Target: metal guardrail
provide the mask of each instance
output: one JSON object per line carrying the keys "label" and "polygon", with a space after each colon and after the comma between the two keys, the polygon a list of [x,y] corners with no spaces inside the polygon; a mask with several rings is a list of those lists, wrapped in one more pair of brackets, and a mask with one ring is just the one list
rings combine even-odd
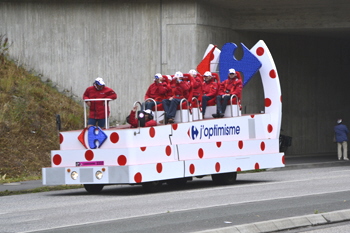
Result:
{"label": "metal guardrail", "polygon": [[102,98],[98,99],[84,99],[84,126],[86,129],[87,125],[87,121],[86,102],[97,101],[104,101],[105,103],[105,113],[106,125],[106,129],[110,128],[109,127],[108,110],[108,101],[113,101],[113,99],[105,98]]}
{"label": "metal guardrail", "polygon": [[237,116],[240,116],[240,113],[239,100],[237,96],[233,94],[233,96],[232,94],[230,98],[231,110],[231,117],[233,117],[233,106],[232,102],[233,98],[236,98],[237,106],[236,104],[237,108]]}

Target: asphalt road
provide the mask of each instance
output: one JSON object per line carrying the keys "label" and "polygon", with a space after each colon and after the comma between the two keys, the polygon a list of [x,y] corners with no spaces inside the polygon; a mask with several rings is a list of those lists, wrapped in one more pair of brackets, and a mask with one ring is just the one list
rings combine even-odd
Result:
{"label": "asphalt road", "polygon": [[350,171],[348,166],[335,166],[309,169],[279,170],[256,173],[240,174],[236,185],[224,186],[214,186],[209,178],[198,179],[188,183],[187,188],[175,188],[164,185],[161,192],[150,194],[145,194],[140,186],[108,186],[98,195],[88,195],[84,189],[57,191],[0,197],[0,232],[144,232],[192,232],[270,220],[346,209],[350,209]]}

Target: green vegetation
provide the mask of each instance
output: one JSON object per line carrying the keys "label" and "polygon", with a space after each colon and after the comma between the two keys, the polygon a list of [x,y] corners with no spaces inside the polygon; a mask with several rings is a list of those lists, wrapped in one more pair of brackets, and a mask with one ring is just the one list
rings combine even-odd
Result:
{"label": "green vegetation", "polygon": [[41,168],[50,166],[51,162],[50,155],[50,150],[59,150],[59,137],[56,122],[56,115],[59,114],[61,118],[61,130],[83,129],[84,119],[83,107],[72,99],[60,93],[55,89],[50,81],[46,82],[42,82],[40,78],[28,72],[23,68],[18,66],[9,60],[8,55],[8,50],[11,45],[5,36],[0,36],[0,148],[0,183],[16,180],[27,180],[35,178],[41,179]]}
{"label": "green vegetation", "polygon": [[59,190],[72,189],[83,188],[83,186],[81,185],[61,185],[57,186],[49,186],[41,187],[33,189],[16,191],[11,191],[5,190],[7,191],[0,192],[0,196],[5,196],[22,194],[35,193],[39,192],[43,192]]}

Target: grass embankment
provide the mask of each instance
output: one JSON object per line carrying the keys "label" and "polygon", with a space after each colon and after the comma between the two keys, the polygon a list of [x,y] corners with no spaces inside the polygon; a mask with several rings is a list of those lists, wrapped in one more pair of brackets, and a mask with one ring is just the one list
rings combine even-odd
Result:
{"label": "grass embankment", "polygon": [[[41,168],[50,166],[50,151],[59,149],[59,143],[58,132],[56,124],[56,115],[59,114],[61,118],[61,130],[69,130],[83,128],[84,120],[83,107],[72,99],[58,92],[50,81],[46,82],[42,82],[40,78],[28,72],[7,59],[6,53],[0,48],[0,155],[0,183],[9,182],[18,180],[41,179]],[[4,47],[4,41],[0,41],[0,46]]]}

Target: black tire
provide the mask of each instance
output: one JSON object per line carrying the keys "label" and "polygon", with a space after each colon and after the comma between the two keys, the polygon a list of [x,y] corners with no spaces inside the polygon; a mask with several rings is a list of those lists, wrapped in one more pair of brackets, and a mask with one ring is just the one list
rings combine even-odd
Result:
{"label": "black tire", "polygon": [[211,174],[213,182],[217,185],[229,185],[235,183],[237,177],[237,173],[235,172],[231,172],[229,173],[212,174],[212,176]]}
{"label": "black tire", "polygon": [[166,181],[167,184],[171,186],[182,186],[186,185],[188,178],[178,178],[174,179],[171,179]]}
{"label": "black tire", "polygon": [[96,194],[101,192],[104,186],[103,184],[84,184],[84,187],[87,192],[91,194]]}
{"label": "black tire", "polygon": [[152,193],[157,192],[159,191],[161,186],[162,186],[162,182],[158,181],[154,181],[152,182],[148,182],[142,183],[142,186],[145,192],[148,193]]}

